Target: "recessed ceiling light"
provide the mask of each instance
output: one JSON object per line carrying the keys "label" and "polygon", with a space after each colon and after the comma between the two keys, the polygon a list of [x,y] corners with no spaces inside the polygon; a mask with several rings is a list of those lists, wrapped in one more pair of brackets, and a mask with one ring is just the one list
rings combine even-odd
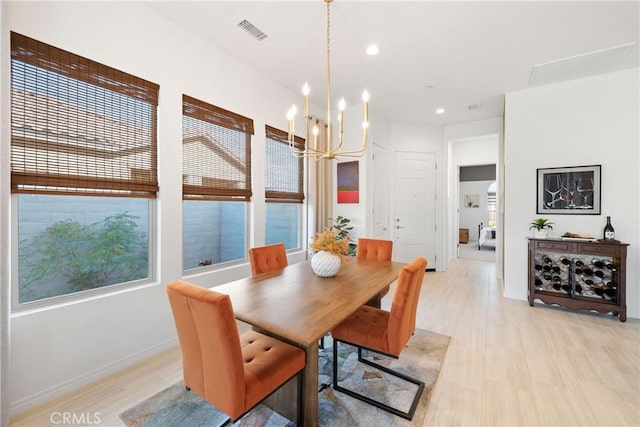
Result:
{"label": "recessed ceiling light", "polygon": [[436,115],[437,114],[441,114],[445,113],[445,109],[443,108],[439,108],[435,110]]}
{"label": "recessed ceiling light", "polygon": [[377,45],[373,44],[371,45],[369,45],[366,50],[366,53],[371,56],[377,55],[379,52],[379,48]]}

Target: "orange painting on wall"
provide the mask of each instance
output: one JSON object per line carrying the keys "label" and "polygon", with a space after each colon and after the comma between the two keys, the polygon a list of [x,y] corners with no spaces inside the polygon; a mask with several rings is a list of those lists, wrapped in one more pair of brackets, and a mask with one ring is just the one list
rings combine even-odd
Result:
{"label": "orange painting on wall", "polygon": [[351,162],[337,163],[337,203],[359,203],[359,161],[353,161]]}

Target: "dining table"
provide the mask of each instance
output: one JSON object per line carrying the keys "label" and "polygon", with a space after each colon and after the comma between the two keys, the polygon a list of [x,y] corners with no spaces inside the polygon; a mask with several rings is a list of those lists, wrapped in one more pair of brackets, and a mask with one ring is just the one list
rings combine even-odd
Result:
{"label": "dining table", "polygon": [[346,256],[336,276],[327,278],[318,276],[312,270],[310,260],[290,265],[282,269],[245,278],[211,288],[217,292],[228,294],[231,299],[236,319],[251,325],[254,329],[304,349],[306,356],[306,363],[303,373],[302,396],[303,406],[303,425],[313,427],[318,425],[318,341],[339,324],[396,279],[405,263],[386,261],[362,260]]}

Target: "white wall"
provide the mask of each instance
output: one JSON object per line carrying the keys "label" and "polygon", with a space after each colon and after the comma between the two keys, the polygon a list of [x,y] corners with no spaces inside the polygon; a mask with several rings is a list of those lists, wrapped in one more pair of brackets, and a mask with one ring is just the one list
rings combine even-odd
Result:
{"label": "white wall", "polygon": [[[108,374],[176,343],[175,330],[165,292],[166,283],[182,276],[182,230],[181,169],[176,160],[181,158],[181,95],[187,94],[254,119],[254,164],[262,164],[264,123],[285,128],[284,113],[290,105],[301,97],[275,85],[244,65],[159,16],[139,2],[3,2],[4,17],[2,55],[2,88],[8,87],[8,46],[4,38],[9,30],[15,31],[160,84],[158,137],[160,194],[157,200],[157,280],[152,284],[76,302],[13,314],[11,321],[11,409],[16,413]],[[248,275],[248,265],[191,276],[186,279],[202,285],[212,286]],[[254,171],[254,216],[257,229],[264,223],[262,168]],[[9,205],[9,181],[2,172],[2,233],[9,232],[6,211]],[[7,165],[6,155],[10,143],[6,124],[8,116],[3,112],[1,149],[3,166]],[[255,231],[254,244],[264,243],[264,232]],[[10,240],[2,238],[3,266]],[[290,256],[289,262],[295,262],[305,258],[305,251]],[[7,106],[7,90],[2,90],[2,103]],[[9,288],[3,268],[3,289]]]}
{"label": "white wall", "polygon": [[[9,250],[7,242],[9,242],[9,204],[3,202],[9,198],[9,184],[0,184],[0,243],[0,259],[0,426],[7,426],[9,418],[9,405],[10,401],[9,388],[9,309],[10,303],[9,284]],[[0,141],[6,141],[10,136],[10,111],[9,107],[10,100],[9,81],[4,75],[9,68],[9,57],[4,54],[9,48],[9,33],[3,30],[0,36],[0,50],[1,54],[0,63]],[[7,144],[0,143],[0,183],[10,183],[10,150]],[[0,2],[0,29],[6,28],[6,2]]]}
{"label": "white wall", "polygon": [[640,200],[639,69],[630,70],[602,75],[509,93],[506,98],[505,155],[505,296],[520,299],[527,299],[527,249],[528,223],[537,216],[536,211],[536,168],[601,164],[602,168],[602,182],[601,215],[549,215],[555,225],[552,235],[558,236],[567,231],[587,233],[600,238],[605,222],[605,216],[611,215],[617,238],[629,244],[627,268],[627,298],[628,316],[640,318]]}

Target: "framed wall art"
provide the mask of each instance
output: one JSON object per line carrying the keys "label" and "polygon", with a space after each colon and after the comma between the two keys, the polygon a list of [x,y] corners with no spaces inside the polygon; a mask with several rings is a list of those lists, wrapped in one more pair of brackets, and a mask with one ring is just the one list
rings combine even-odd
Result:
{"label": "framed wall art", "polygon": [[359,165],[358,161],[353,161],[349,162],[337,163],[337,203],[359,203]]}
{"label": "framed wall art", "polygon": [[597,215],[601,213],[600,203],[601,199],[601,165],[592,165],[590,166],[564,167],[555,168],[537,169],[537,214],[564,214]]}
{"label": "framed wall art", "polygon": [[480,204],[480,195],[476,194],[469,194],[464,196],[464,203],[465,207],[472,208],[479,208]]}

